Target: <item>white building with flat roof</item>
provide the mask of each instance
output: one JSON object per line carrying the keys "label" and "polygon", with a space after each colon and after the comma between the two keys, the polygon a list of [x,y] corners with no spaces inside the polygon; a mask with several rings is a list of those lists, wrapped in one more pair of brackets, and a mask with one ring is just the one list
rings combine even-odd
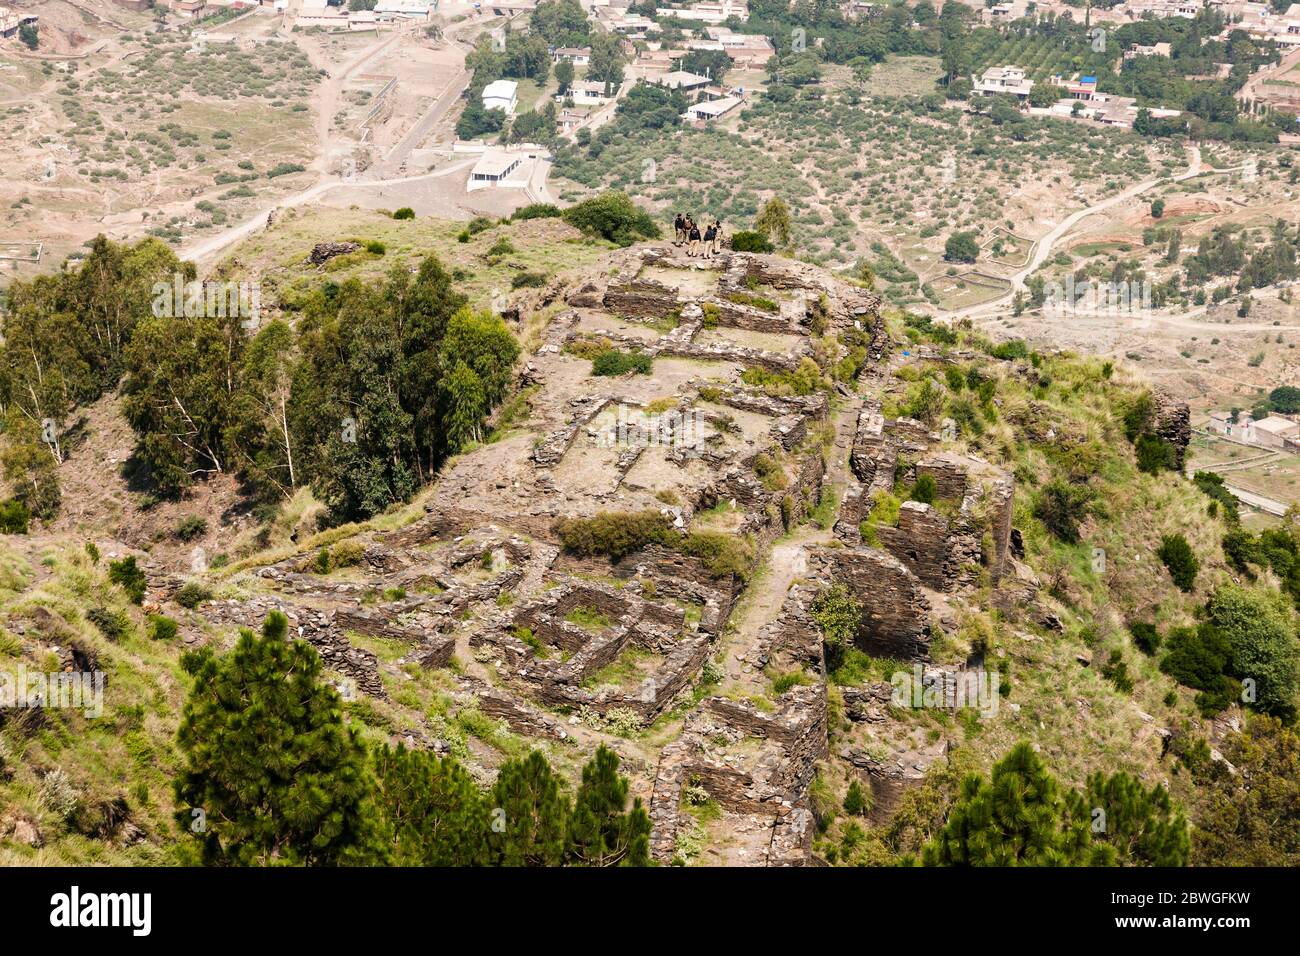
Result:
{"label": "white building with flat roof", "polygon": [[572,84],[567,93],[563,95],[558,95],[554,98],[561,104],[570,99],[575,106],[598,106],[611,102],[615,96],[606,93],[606,87],[603,82],[595,81],[579,81]]}
{"label": "white building with flat roof", "polygon": [[689,121],[711,122],[730,113],[741,105],[743,101],[737,96],[725,96],[716,99],[703,101],[688,107],[683,117]]}
{"label": "white building with flat roof", "polygon": [[686,7],[672,7],[660,6],[656,8],[656,16],[720,24],[733,17],[741,21],[746,21],[749,16],[747,0],[720,0],[720,2],[710,2],[706,0]]}
{"label": "white building with flat roof", "polygon": [[485,109],[499,109],[512,116],[518,104],[517,91],[518,85],[516,81],[500,79],[488,84],[482,91],[482,103]]}
{"label": "white building with flat roof", "polygon": [[707,86],[712,82],[709,77],[703,76],[685,71],[677,70],[649,80],[649,82],[672,89],[693,90]]}
{"label": "white building with flat roof", "polygon": [[1300,436],[1300,424],[1288,418],[1271,415],[1270,416],[1253,422],[1254,442],[1265,447],[1276,448],[1283,448],[1287,439],[1294,439]]}
{"label": "white building with flat roof", "polygon": [[518,153],[512,153],[502,150],[489,148],[484,152],[471,171],[466,188],[470,191],[506,184],[508,177],[519,168],[524,156]]}
{"label": "white building with flat roof", "polygon": [[975,91],[987,96],[1003,94],[1024,98],[1029,96],[1035,82],[1027,79],[1024,69],[1009,65],[988,68],[981,77],[972,77]]}
{"label": "white building with flat roof", "polygon": [[437,8],[437,0],[380,0],[372,10],[376,19],[380,21],[425,21],[430,20]]}

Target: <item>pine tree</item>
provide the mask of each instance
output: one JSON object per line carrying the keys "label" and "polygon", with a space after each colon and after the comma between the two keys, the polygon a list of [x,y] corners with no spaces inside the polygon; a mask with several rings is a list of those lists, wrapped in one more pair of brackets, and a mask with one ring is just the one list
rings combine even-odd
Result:
{"label": "pine tree", "polygon": [[313,647],[287,637],[288,619],[278,611],[269,614],[260,637],[244,628],[233,651],[219,657],[209,647],[183,656],[182,665],[195,681],[184,708],[177,739],[187,764],[175,782],[178,824],[199,839],[202,862],[219,865],[340,865],[381,861],[383,857],[374,827],[370,794],[375,786],[362,741],[343,723],[338,694],[320,681],[321,663]]}
{"label": "pine tree", "polygon": [[1207,797],[1194,833],[1197,866],[1253,866],[1294,867],[1300,864],[1300,738],[1293,728],[1271,716],[1251,716],[1243,731],[1229,735],[1222,745],[1225,759],[1237,770],[1231,774],[1219,763],[1209,763],[1204,774],[1207,779],[1198,779]]}
{"label": "pine tree", "polygon": [[1117,855],[1112,847],[1092,842],[1087,822],[1069,814],[1057,782],[1028,743],[1019,743],[993,768],[990,781],[979,775],[969,775],[962,783],[960,796],[950,811],[946,825],[923,850],[922,861],[925,866],[1022,866],[1109,865]]}
{"label": "pine tree", "polygon": [[489,861],[488,835],[490,820],[484,797],[466,771],[453,758],[441,759],[427,751],[409,751],[400,745],[394,750],[385,745],[376,755],[377,805],[384,822],[386,843],[391,847],[393,864],[408,866],[482,866]]}
{"label": "pine tree", "polygon": [[1096,838],[1115,848],[1120,862],[1132,865],[1187,866],[1190,854],[1190,835],[1184,814],[1174,804],[1165,788],[1157,784],[1148,790],[1135,778],[1122,771],[1108,777],[1097,771],[1089,777],[1085,791],[1072,797],[1072,814],[1077,819],[1087,820]]}
{"label": "pine tree", "polygon": [[568,854],[571,864],[591,866],[644,866],[649,864],[649,838],[651,822],[639,798],[634,799],[631,810],[625,811],[629,787],[627,779],[618,774],[619,758],[613,751],[602,745],[584,768],[569,825]]}
{"label": "pine tree", "polygon": [[865,816],[869,809],[868,801],[861,785],[858,780],[854,779],[850,783],[843,802],[844,811],[852,816]]}
{"label": "pine tree", "polygon": [[559,778],[555,776],[544,756],[537,750],[522,760],[512,760],[502,766],[490,795],[492,821],[490,829],[494,864],[505,866],[558,866],[563,864],[571,805],[562,792]]}

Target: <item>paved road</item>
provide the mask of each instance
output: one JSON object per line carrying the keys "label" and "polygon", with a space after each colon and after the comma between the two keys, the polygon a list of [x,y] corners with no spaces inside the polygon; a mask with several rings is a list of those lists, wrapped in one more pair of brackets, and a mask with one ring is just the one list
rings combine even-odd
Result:
{"label": "paved road", "polygon": [[1224,487],[1238,499],[1249,506],[1269,514],[1280,517],[1285,515],[1288,509],[1288,505],[1275,499],[1254,493],[1225,482]]}
{"label": "paved road", "polygon": [[[464,66],[464,55],[472,50],[470,46],[455,38],[452,29],[443,34],[453,48],[461,53],[461,67],[446,88],[406,135],[372,169],[375,175],[390,176],[398,173],[412,151],[419,146],[444,119],[449,111],[460,99],[471,80],[472,75]],[[461,28],[475,24],[460,24]]]}

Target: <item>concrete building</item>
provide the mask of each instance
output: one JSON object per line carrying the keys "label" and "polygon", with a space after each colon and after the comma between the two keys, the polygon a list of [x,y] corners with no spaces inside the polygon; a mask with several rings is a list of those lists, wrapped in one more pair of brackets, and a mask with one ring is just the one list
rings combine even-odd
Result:
{"label": "concrete building", "polygon": [[606,93],[606,88],[604,83],[596,81],[580,81],[572,84],[568,93],[562,96],[558,94],[555,98],[560,104],[570,99],[575,106],[598,106],[611,102],[615,96]]}
{"label": "concrete building", "polygon": [[1185,19],[1196,19],[1204,5],[1203,0],[1132,0],[1123,8],[1131,20],[1154,18],[1181,17]]}
{"label": "concrete building", "polygon": [[373,10],[375,20],[383,22],[406,21],[424,22],[430,20],[436,11],[437,5],[437,0],[379,0]]}
{"label": "concrete building", "polygon": [[689,107],[683,115],[683,118],[689,121],[707,124],[728,114],[739,107],[743,101],[737,96],[726,96],[716,99],[702,101]]}
{"label": "concrete building", "polygon": [[16,35],[23,24],[38,24],[39,15],[29,13],[0,5],[0,37],[8,38]]}
{"label": "concrete building", "polygon": [[1281,449],[1285,447],[1287,441],[1300,438],[1300,424],[1288,418],[1272,415],[1266,418],[1253,422],[1254,443],[1265,447]]}
{"label": "concrete building", "polygon": [[557,48],[552,51],[552,63],[558,63],[564,60],[568,60],[575,66],[586,66],[590,63],[591,47],[581,48]]}
{"label": "concrete building", "polygon": [[656,14],[660,17],[672,17],[678,19],[720,24],[732,18],[745,22],[749,16],[747,0],[720,0],[720,2],[705,1],[685,7],[671,7],[661,6],[656,9]]}
{"label": "concrete building", "polygon": [[1000,95],[1011,95],[1021,99],[1028,98],[1035,82],[1026,78],[1024,69],[1009,65],[989,68],[979,77],[972,77],[975,91],[985,96]]}
{"label": "concrete building", "polygon": [[508,152],[497,149],[487,149],[472,169],[466,187],[468,191],[506,184],[508,177],[520,167],[523,158],[521,154]]}
{"label": "concrete building", "polygon": [[1139,57],[1154,56],[1171,57],[1172,44],[1168,42],[1159,42],[1149,46],[1139,44],[1124,52],[1123,59],[1128,60]]}
{"label": "concrete building", "polygon": [[679,50],[652,49],[641,52],[635,59],[635,65],[639,75],[646,78],[671,72],[676,68],[676,64],[687,51]]}
{"label": "concrete building", "polygon": [[712,83],[709,77],[683,71],[677,70],[649,80],[649,82],[675,90],[680,89],[688,92],[708,86]]}
{"label": "concrete building", "polygon": [[167,10],[181,18],[192,19],[202,14],[207,5],[206,0],[156,0],[156,7]]}
{"label": "concrete building", "polygon": [[485,109],[499,109],[504,111],[507,116],[513,115],[518,103],[517,92],[518,84],[514,81],[501,79],[488,84],[482,92],[482,102]]}
{"label": "concrete building", "polygon": [[707,32],[711,39],[717,41],[736,65],[747,66],[763,66],[776,52],[770,39],[763,35],[735,33],[729,27],[707,27]]}

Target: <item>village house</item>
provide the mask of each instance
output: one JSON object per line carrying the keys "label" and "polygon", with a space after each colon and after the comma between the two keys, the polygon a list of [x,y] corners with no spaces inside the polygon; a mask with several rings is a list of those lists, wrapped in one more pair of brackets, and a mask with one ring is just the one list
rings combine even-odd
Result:
{"label": "village house", "polygon": [[206,0],[156,0],[156,6],[169,11],[184,19],[192,19],[201,14],[207,5]]}
{"label": "village house", "polygon": [[1123,11],[1133,20],[1153,18],[1181,17],[1187,19],[1196,19],[1204,5],[1203,0],[1132,0],[1123,7]]}
{"label": "village house", "polygon": [[507,116],[513,115],[518,103],[517,93],[518,85],[516,81],[500,79],[488,84],[484,88],[481,96],[483,107],[487,109],[498,109],[504,111]]}
{"label": "village house", "polygon": [[21,26],[28,23],[37,24],[39,15],[29,13],[0,5],[0,37],[8,38],[17,34]]}
{"label": "village house", "polygon": [[557,130],[561,135],[567,136],[576,131],[589,114],[589,110],[580,110],[564,108],[559,111],[556,118]]}
{"label": "village house", "polygon": [[763,66],[776,53],[773,44],[767,36],[751,34],[735,33],[728,27],[708,27],[706,31],[711,39],[716,40],[737,66]]}
{"label": "village house", "polygon": [[661,75],[674,71],[678,60],[685,55],[686,51],[658,49],[645,51],[635,58],[635,65],[639,75],[648,79],[657,75]]}
{"label": "village house", "polygon": [[742,98],[735,96],[725,96],[714,99],[703,100],[687,108],[683,116],[684,120],[702,125],[709,123],[730,113],[742,104]]}
{"label": "village house", "polygon": [[1253,422],[1254,443],[1264,447],[1280,449],[1284,448],[1288,440],[1300,439],[1300,424],[1290,419],[1280,416],[1272,415],[1266,418]]}
{"label": "village house", "polygon": [[710,85],[712,81],[708,77],[688,72],[677,70],[649,80],[649,82],[674,90],[695,91]]}
{"label": "village house", "polygon": [[985,96],[1002,95],[1012,95],[1023,100],[1028,97],[1034,85],[1034,81],[1027,79],[1022,68],[1008,65],[988,68],[981,77],[972,77],[975,91]]}
{"label": "village house", "polygon": [[1064,98],[1075,100],[1091,101],[1105,95],[1097,92],[1097,78],[1093,76],[1076,77],[1067,79],[1056,73],[1049,79],[1053,85],[1061,88]]}
{"label": "village house", "polygon": [[600,20],[609,31],[631,37],[645,37],[652,31],[658,31],[658,26],[653,20],[638,14],[628,14],[610,9],[609,15],[599,14]]}
{"label": "village house", "polygon": [[1155,56],[1170,57],[1172,52],[1172,44],[1168,42],[1159,42],[1150,46],[1138,44],[1123,53],[1123,60],[1130,60],[1139,57]]}
{"label": "village house", "polygon": [[888,8],[888,4],[882,0],[845,0],[839,4],[840,13],[847,19],[857,20],[868,19],[882,15]]}
{"label": "village house", "polygon": [[562,48],[557,48],[552,51],[552,60],[555,64],[567,59],[575,66],[586,66],[590,63],[591,48],[589,47],[575,48],[568,47]]}
{"label": "village house", "polygon": [[1210,431],[1236,441],[1268,448],[1291,450],[1291,446],[1300,444],[1300,423],[1289,417],[1276,415],[1271,415],[1262,419],[1253,419],[1249,412],[1238,412],[1235,417],[1231,412],[1216,410],[1209,413],[1208,427]]}
{"label": "village house", "polygon": [[555,99],[559,105],[571,100],[574,105],[581,106],[599,106],[610,102],[614,99],[613,95],[606,92],[606,86],[603,82],[593,81],[580,81],[572,84],[565,95],[556,95]]}
{"label": "village house", "polygon": [[536,7],[536,0],[497,0],[497,2],[484,2],[481,7],[497,17],[509,17],[533,11]]}
{"label": "village house", "polygon": [[380,0],[373,9],[374,18],[380,22],[403,21],[429,21],[437,9],[437,0]]}
{"label": "village house", "polygon": [[748,20],[749,13],[747,0],[720,0],[720,2],[710,2],[706,0],[686,7],[671,7],[661,6],[655,11],[659,17],[671,17],[682,20],[691,20],[719,24],[733,18],[742,21]]}

